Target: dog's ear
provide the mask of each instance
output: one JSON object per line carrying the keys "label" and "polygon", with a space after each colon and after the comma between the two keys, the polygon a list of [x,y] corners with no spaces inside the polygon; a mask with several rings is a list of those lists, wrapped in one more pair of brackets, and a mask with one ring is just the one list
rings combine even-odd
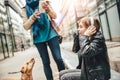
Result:
{"label": "dog's ear", "polygon": [[20,72],[23,73],[24,73],[24,67],[22,67]]}
{"label": "dog's ear", "polygon": [[26,72],[26,69],[24,65],[21,69],[22,70],[19,72],[24,73]]}
{"label": "dog's ear", "polygon": [[22,70],[19,72],[24,73]]}

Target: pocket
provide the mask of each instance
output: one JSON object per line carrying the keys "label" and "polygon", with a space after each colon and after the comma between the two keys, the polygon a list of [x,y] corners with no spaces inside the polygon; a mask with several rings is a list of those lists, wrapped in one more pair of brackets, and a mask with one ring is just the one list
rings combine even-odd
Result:
{"label": "pocket", "polygon": [[88,72],[91,78],[92,77],[94,79],[104,80],[104,72],[102,67],[100,66],[98,66],[94,68],[90,68],[89,67]]}

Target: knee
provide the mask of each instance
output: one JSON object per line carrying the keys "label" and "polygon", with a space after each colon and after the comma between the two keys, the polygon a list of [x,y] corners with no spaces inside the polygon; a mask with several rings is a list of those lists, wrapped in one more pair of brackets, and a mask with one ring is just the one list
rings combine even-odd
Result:
{"label": "knee", "polygon": [[62,80],[71,80],[69,76],[67,75],[69,74],[66,74],[59,76],[59,79]]}
{"label": "knee", "polygon": [[59,79],[62,80],[80,80],[80,72],[64,72],[64,75],[62,72],[62,76],[60,73],[59,75]]}

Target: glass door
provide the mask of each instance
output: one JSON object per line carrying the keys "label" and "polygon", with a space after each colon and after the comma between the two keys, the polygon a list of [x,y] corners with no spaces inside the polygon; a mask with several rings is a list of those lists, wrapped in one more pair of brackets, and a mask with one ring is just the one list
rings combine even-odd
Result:
{"label": "glass door", "polygon": [[7,50],[7,44],[5,40],[5,35],[3,34],[2,33],[1,38],[2,45],[4,57],[5,58],[9,57],[9,54]]}
{"label": "glass door", "polygon": [[107,27],[109,27],[107,22],[107,18],[105,13],[101,13],[103,14],[100,14],[101,25],[103,30],[103,34],[106,40],[110,40],[109,28]]}
{"label": "glass door", "polygon": [[4,52],[2,39],[1,34],[0,35],[0,60],[4,59],[5,57]]}

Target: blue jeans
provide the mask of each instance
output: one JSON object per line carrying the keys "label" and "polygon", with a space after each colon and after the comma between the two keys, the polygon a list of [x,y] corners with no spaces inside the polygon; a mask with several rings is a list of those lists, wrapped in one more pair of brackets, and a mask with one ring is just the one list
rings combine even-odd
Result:
{"label": "blue jeans", "polygon": [[55,37],[51,39],[46,42],[40,43],[35,44],[38,50],[42,60],[44,68],[44,72],[47,79],[48,80],[53,80],[52,71],[50,65],[50,61],[48,53],[47,46],[48,45],[52,53],[52,55],[57,65],[59,71],[66,69],[65,68],[63,61],[61,57],[60,47],[59,44],[58,37]]}

